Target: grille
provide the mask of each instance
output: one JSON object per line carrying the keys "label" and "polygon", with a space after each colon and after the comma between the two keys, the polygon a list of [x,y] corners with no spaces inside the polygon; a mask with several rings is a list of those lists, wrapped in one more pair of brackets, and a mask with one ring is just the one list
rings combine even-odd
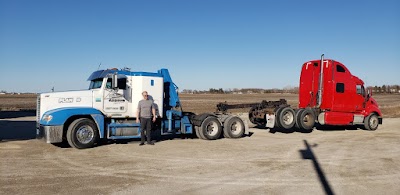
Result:
{"label": "grille", "polygon": [[41,101],[40,94],[37,96],[37,100],[36,115],[36,120],[38,124],[40,120],[40,105]]}

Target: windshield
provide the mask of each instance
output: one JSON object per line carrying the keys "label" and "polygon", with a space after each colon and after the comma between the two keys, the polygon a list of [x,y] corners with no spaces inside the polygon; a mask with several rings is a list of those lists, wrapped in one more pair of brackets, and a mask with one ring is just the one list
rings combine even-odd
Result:
{"label": "windshield", "polygon": [[[99,79],[92,80],[89,87],[89,91],[91,89],[96,89],[101,88],[103,82],[103,78],[99,78]],[[118,79],[118,88],[121,89],[126,89],[126,78],[120,78],[122,79]],[[106,85],[106,89],[111,89],[112,87],[112,79],[108,77]]]}
{"label": "windshield", "polygon": [[101,77],[100,79],[92,80],[90,84],[89,89],[94,89],[101,88],[103,80]]}

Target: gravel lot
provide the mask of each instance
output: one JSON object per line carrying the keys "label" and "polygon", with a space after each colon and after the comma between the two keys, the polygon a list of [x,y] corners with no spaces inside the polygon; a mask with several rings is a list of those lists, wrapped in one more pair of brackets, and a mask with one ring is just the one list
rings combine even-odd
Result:
{"label": "gravel lot", "polygon": [[[211,141],[178,138],[158,142],[153,146],[139,146],[137,141],[104,144],[91,149],[80,150],[69,148],[59,148],[34,139],[35,127],[34,116],[21,116],[17,118],[0,118],[0,135],[3,139],[0,143],[0,194],[146,194],[330,194],[400,194],[400,118],[385,118],[384,123],[377,131],[351,130],[315,130],[311,133],[271,131],[267,129],[250,128],[250,135],[240,139],[223,139]],[[14,138],[14,140],[8,140],[3,138]]]}

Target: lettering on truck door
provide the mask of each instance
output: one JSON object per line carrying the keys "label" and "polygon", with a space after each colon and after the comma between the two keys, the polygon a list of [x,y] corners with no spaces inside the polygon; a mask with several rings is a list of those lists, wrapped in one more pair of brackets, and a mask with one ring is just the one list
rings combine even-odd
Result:
{"label": "lettering on truck door", "polygon": [[127,110],[128,102],[125,96],[126,96],[126,78],[124,78],[118,79],[118,89],[112,89],[111,84],[111,78],[108,78],[104,92],[103,100],[104,98],[103,105],[103,109],[105,113],[125,113]]}

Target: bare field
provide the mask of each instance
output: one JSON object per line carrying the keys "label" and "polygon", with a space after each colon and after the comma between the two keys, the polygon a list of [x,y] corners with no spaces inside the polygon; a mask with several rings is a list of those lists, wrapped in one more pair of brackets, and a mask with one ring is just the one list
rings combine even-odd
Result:
{"label": "bare field", "polygon": [[[272,101],[276,101],[282,98],[287,100],[292,107],[296,108],[298,103],[298,94],[180,94],[183,110],[197,113],[210,112],[214,112],[218,103],[227,101],[230,104],[260,102],[263,100]],[[36,109],[36,95],[0,95],[0,111],[7,111],[32,110]],[[400,94],[393,95],[393,94],[377,94],[373,96],[377,101],[385,118],[388,117],[400,117]],[[248,109],[240,109],[231,111],[235,113],[242,112],[248,112]]]}
{"label": "bare field", "polygon": [[23,94],[19,95],[15,94],[13,95],[8,94],[4,95],[0,95],[0,111],[11,111],[28,110],[32,110],[36,109],[36,100],[37,96],[33,94]]}

